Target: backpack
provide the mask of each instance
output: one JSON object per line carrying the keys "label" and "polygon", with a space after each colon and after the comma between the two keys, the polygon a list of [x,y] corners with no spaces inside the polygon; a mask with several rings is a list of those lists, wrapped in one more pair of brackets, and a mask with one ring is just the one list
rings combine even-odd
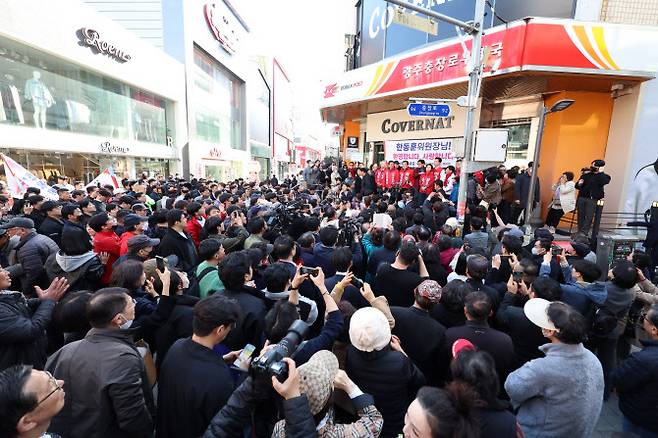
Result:
{"label": "backpack", "polygon": [[597,306],[594,313],[590,330],[591,335],[599,337],[604,337],[610,334],[616,327],[619,321],[616,315],[610,310],[604,306]]}
{"label": "backpack", "polygon": [[199,273],[199,275],[193,274],[189,279],[189,286],[184,294],[200,298],[200,283],[203,278],[207,275],[214,271],[218,271],[218,268],[213,266],[209,266]]}

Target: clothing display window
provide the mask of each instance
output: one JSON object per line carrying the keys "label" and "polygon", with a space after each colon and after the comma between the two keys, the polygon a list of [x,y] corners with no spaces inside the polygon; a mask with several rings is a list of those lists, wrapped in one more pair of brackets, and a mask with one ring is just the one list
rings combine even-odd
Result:
{"label": "clothing display window", "polygon": [[166,145],[168,128],[166,115],[172,108],[172,104],[161,98],[117,81],[83,69],[76,65],[4,37],[0,37],[0,124],[8,124],[93,135],[122,140],[131,140]]}
{"label": "clothing display window", "polygon": [[215,60],[196,46],[194,52],[194,65],[192,69],[194,83],[192,89],[192,108],[194,120],[193,136],[196,139],[216,144],[222,147],[229,147],[240,150],[246,150],[246,144],[243,140],[243,126],[244,114],[242,102],[243,102],[244,83],[232,75]]}

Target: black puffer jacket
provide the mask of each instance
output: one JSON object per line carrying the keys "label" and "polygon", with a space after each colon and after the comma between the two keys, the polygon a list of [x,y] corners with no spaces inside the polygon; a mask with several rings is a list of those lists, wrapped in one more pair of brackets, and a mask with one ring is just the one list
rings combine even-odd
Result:
{"label": "black puffer jacket", "polygon": [[185,233],[186,237],[184,237],[173,229],[168,228],[157,249],[157,254],[163,257],[167,257],[171,255],[176,255],[178,259],[178,263],[176,267],[185,272],[191,277],[198,262],[197,250],[191,237]]}
{"label": "black puffer jacket", "polygon": [[67,256],[61,251],[50,256],[45,263],[45,268],[50,281],[57,277],[65,277],[69,284],[68,292],[83,290],[95,291],[101,287],[100,280],[105,271],[105,267],[101,264],[100,260],[96,254],[91,252],[77,256]]}
{"label": "black puffer jacket", "polygon": [[39,233],[48,237],[49,237],[59,246],[61,242],[61,237],[64,226],[64,222],[60,220],[48,217],[41,223],[41,224],[38,230]]}
{"label": "black puffer jacket", "polygon": [[38,285],[43,288],[47,287],[49,282],[44,267],[46,261],[50,255],[58,252],[59,248],[53,240],[46,236],[38,234],[33,230],[21,240],[16,247],[18,261],[23,268],[23,277],[21,277],[22,291],[28,295],[34,295],[34,285]]}
{"label": "black puffer jacket", "polygon": [[45,333],[45,329],[50,322],[55,304],[52,300],[40,300],[36,299],[26,300],[20,292],[6,291],[0,291],[0,371],[15,364],[29,364],[38,369],[43,369],[46,362],[46,349],[47,339]]}

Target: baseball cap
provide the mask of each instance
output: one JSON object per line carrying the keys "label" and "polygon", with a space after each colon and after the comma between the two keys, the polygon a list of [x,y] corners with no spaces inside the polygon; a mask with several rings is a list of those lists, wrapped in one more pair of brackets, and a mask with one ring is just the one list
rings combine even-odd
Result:
{"label": "baseball cap", "polygon": [[129,214],[124,217],[124,225],[125,227],[137,225],[141,222],[145,222],[148,221],[148,218],[139,216],[135,214]]}
{"label": "baseball cap", "polygon": [[522,230],[520,228],[516,227],[515,228],[508,229],[510,230],[504,232],[504,235],[509,236],[518,237],[516,238],[522,239],[524,238],[524,234]]}
{"label": "baseball cap", "polygon": [[427,299],[432,303],[439,303],[442,293],[442,289],[440,285],[436,281],[432,280],[425,280],[417,286],[416,290],[419,295]]}
{"label": "baseball cap", "polygon": [[603,167],[606,165],[605,161],[601,159],[598,159],[593,161],[593,166],[598,168]]}
{"label": "baseball cap", "polygon": [[549,319],[547,312],[551,302],[542,298],[533,298],[528,300],[524,306],[524,313],[531,322],[541,328],[558,331],[554,324]]}
{"label": "baseball cap", "polygon": [[7,223],[2,225],[0,228],[6,229],[17,228],[35,228],[33,220],[23,217],[14,217]]}
{"label": "baseball cap", "polygon": [[449,217],[445,222],[445,224],[450,226],[454,229],[459,228],[460,225],[456,217]]}
{"label": "baseball cap", "polygon": [[477,347],[468,340],[461,338],[463,339],[457,339],[453,344],[451,348],[452,358],[455,358],[461,351],[466,350],[470,350],[475,351]]}
{"label": "baseball cap", "polygon": [[375,308],[370,307],[366,307],[356,311],[352,316],[350,321],[349,334],[352,345],[360,351],[369,352],[382,350],[385,346],[389,344],[391,339],[391,333],[387,318],[382,312]]}
{"label": "baseball cap", "polygon": [[153,239],[147,236],[142,234],[143,235],[137,235],[133,237],[128,240],[127,245],[130,250],[138,251],[147,247],[155,247],[160,243],[160,239],[155,238]]}
{"label": "baseball cap", "polygon": [[298,370],[300,377],[300,392],[307,397],[312,415],[318,414],[326,405],[333,390],[333,386],[334,380],[339,368],[337,357],[330,351],[326,350],[322,350],[317,352],[304,364],[299,367]]}

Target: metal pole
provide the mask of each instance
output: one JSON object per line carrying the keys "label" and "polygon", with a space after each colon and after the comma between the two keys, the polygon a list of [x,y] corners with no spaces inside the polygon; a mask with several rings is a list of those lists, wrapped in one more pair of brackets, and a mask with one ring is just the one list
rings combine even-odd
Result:
{"label": "metal pole", "polygon": [[483,3],[483,12],[480,20],[477,19],[481,16],[477,13],[478,9],[476,5],[476,15],[475,13],[476,20],[473,25],[440,13],[407,2],[403,0],[386,0],[387,2],[422,14],[454,25],[459,27],[471,34],[481,33],[482,26],[484,18],[484,0]]}
{"label": "metal pole", "polygon": [[458,196],[457,215],[458,220],[463,223],[465,215],[465,210],[467,198],[468,172],[469,162],[472,161],[473,149],[473,137],[475,112],[479,95],[479,85],[481,78],[482,71],[481,60],[481,44],[483,24],[485,9],[485,0],[477,0],[476,3],[472,49],[471,47],[471,62],[472,70],[469,74],[468,97],[468,108],[466,118],[464,136],[464,157],[460,171]]}
{"label": "metal pole", "polygon": [[548,111],[545,106],[542,105],[541,113],[536,140],[535,148],[533,156],[533,163],[528,198],[526,201],[525,209],[524,222],[526,226],[530,224],[530,220],[532,216],[532,212],[534,208],[534,194],[537,183],[537,175],[539,163],[538,163],[540,154],[541,144],[542,143],[545,121]]}

